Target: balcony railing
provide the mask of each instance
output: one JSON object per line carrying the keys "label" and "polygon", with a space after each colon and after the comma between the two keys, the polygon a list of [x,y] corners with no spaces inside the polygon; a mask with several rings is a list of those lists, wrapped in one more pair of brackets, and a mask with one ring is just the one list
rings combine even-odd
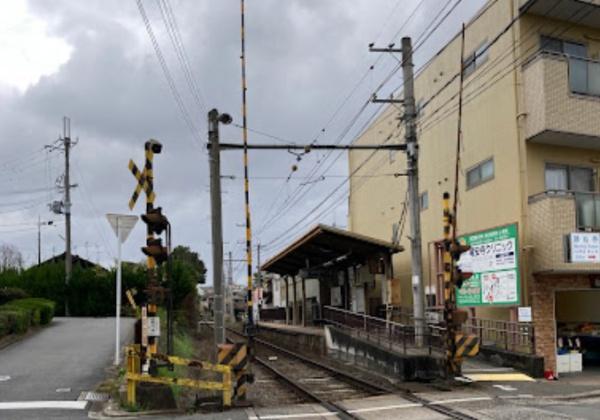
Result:
{"label": "balcony railing", "polygon": [[600,62],[551,52],[541,51],[526,62],[523,66],[524,112],[524,132],[527,140],[538,143],[592,149],[600,149],[600,119],[595,117],[600,114]]}
{"label": "balcony railing", "polygon": [[580,273],[584,274],[597,272],[600,266],[597,262],[571,262],[569,235],[581,231],[590,232],[600,231],[600,193],[592,193],[550,190],[530,197],[528,217],[529,223],[529,244],[532,250],[531,255],[531,267],[534,273],[543,274]]}
{"label": "balcony railing", "polygon": [[530,203],[546,198],[554,198],[574,201],[574,211],[572,215],[574,224],[572,231],[600,231],[600,193],[596,192],[581,192],[562,190],[547,190],[543,192],[529,197]]}

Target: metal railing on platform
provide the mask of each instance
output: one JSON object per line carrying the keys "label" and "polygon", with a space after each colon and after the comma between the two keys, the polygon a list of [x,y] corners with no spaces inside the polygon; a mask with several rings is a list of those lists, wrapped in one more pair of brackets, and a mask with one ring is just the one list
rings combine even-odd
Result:
{"label": "metal railing on platform", "polygon": [[480,339],[481,346],[503,350],[514,353],[531,354],[535,354],[534,326],[529,323],[522,323],[511,321],[496,320],[477,318],[470,318],[463,326],[463,331],[469,333],[477,335]]}
{"label": "metal railing on platform", "polygon": [[417,334],[414,323],[406,324],[388,320],[329,306],[323,306],[323,320],[358,337],[403,354],[426,350],[429,355],[435,352],[443,351],[445,328],[435,324],[423,322],[423,334]]}

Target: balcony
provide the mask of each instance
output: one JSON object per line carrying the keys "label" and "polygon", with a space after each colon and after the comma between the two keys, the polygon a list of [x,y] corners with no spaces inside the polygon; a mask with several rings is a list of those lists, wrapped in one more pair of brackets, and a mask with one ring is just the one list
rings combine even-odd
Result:
{"label": "balcony", "polygon": [[521,10],[527,10],[527,13],[541,16],[547,18],[565,21],[573,23],[579,26],[586,26],[596,28],[600,28],[600,0],[561,0],[558,4],[554,1],[542,0],[520,0],[520,6]]}
{"label": "balcony", "polygon": [[570,274],[585,274],[600,273],[600,261],[595,263],[585,262],[571,262],[570,243],[569,237],[571,233],[582,232],[600,232],[600,193],[578,193],[563,191],[546,191],[529,198],[529,245],[533,245],[532,269],[534,273],[555,274],[565,273]]}
{"label": "balcony", "polygon": [[530,142],[600,150],[600,78],[600,62],[541,51],[523,66],[524,98],[525,112],[524,127],[525,137]]}

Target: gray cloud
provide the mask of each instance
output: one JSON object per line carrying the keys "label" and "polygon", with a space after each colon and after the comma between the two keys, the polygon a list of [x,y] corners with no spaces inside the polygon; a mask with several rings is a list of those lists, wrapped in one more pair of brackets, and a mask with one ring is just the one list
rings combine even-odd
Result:
{"label": "gray cloud", "polygon": [[[0,134],[7,157],[29,153],[53,142],[59,133],[63,114],[72,118],[72,134],[80,139],[73,152],[74,167],[73,178],[79,185],[74,194],[74,240],[78,252],[84,256],[87,242],[89,257],[96,260],[95,243],[102,249],[101,262],[110,265],[114,238],[103,215],[108,212],[127,212],[127,202],[135,184],[126,167],[130,158],[142,165],[144,140],[155,137],[165,143],[164,152],[155,158],[157,202],[172,219],[175,243],[186,244],[199,251],[210,267],[210,232],[207,155],[204,149],[206,108],[216,107],[232,114],[236,123],[241,123],[239,48],[239,1],[171,1],[194,73],[206,102],[203,109],[195,105],[188,90],[155,2],[143,1],[172,74],[199,131],[191,134],[179,113],[153,51],[134,1],[100,0],[83,2],[30,0],[30,12],[48,23],[50,34],[65,39],[73,48],[72,57],[54,74],[43,78],[23,94],[7,89],[0,90],[5,112],[0,115]],[[323,134],[319,131],[376,57],[367,53],[367,45],[385,28],[379,42],[384,44],[418,1],[408,0],[388,19],[396,0],[329,0],[247,1],[247,36],[249,124],[252,128],[297,141],[311,141],[320,133],[319,141],[334,142],[373,89],[396,62],[385,56]],[[284,152],[251,152],[251,176],[278,176],[276,180],[255,179],[250,183],[254,227],[262,226],[271,207],[284,201],[275,193],[291,194],[324,153],[312,153],[297,163],[294,156]],[[235,180],[222,180],[226,250],[235,249],[237,258],[243,257],[243,247],[236,243],[243,240],[244,229],[235,225],[243,222],[242,157],[240,152],[225,152],[222,164],[223,173],[237,176]],[[324,198],[342,179],[335,178],[314,184],[304,200],[268,225],[260,237],[263,244],[278,236]],[[471,16],[483,0],[462,5],[418,55],[421,62],[459,29],[459,22]],[[35,252],[35,231],[1,233],[1,241],[13,243],[23,249],[30,263]],[[429,0],[418,17],[406,27],[406,33],[416,37],[440,7],[440,2]],[[139,249],[144,239],[143,228],[137,227],[123,250],[126,259],[141,260]],[[8,220],[35,221],[39,212],[45,218],[52,217],[43,205],[2,217]],[[337,206],[320,220],[345,225],[346,201],[342,198]],[[45,255],[64,246],[55,229],[45,228]],[[15,181],[13,187],[28,188],[30,184],[50,182],[43,170],[34,177]],[[223,140],[241,140],[241,129],[231,126],[222,128]],[[343,155],[331,168],[329,174],[347,174],[347,161]],[[271,142],[275,141],[252,133],[251,142]],[[292,164],[299,164],[299,171],[286,183]],[[273,248],[266,251],[263,257],[277,251]],[[357,128],[365,120],[363,116],[357,122]],[[350,142],[353,132],[342,141]]]}

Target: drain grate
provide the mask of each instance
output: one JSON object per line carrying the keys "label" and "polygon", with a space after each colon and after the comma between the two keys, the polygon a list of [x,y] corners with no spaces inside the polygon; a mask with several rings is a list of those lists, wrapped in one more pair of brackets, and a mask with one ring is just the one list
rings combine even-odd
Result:
{"label": "drain grate", "polygon": [[85,391],[80,394],[78,400],[89,401],[99,401],[103,402],[109,400],[109,395],[108,393],[104,393],[91,391]]}

